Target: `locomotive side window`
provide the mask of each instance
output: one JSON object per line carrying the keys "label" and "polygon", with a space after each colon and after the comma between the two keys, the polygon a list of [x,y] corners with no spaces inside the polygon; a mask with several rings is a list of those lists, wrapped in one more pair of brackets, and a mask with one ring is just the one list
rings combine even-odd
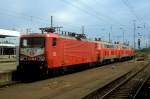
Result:
{"label": "locomotive side window", "polygon": [[58,39],[54,38],[52,40],[52,46],[56,46],[57,44],[57,40]]}
{"label": "locomotive side window", "polygon": [[25,47],[27,47],[27,40],[25,39],[23,39],[23,44],[21,44]]}

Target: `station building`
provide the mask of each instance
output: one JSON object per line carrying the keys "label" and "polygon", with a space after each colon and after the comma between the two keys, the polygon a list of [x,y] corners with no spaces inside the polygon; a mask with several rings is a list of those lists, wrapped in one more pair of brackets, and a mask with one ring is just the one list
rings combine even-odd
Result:
{"label": "station building", "polygon": [[20,32],[16,31],[1,29],[0,30],[0,56],[5,55],[16,55],[18,51],[16,50],[18,50],[19,42]]}

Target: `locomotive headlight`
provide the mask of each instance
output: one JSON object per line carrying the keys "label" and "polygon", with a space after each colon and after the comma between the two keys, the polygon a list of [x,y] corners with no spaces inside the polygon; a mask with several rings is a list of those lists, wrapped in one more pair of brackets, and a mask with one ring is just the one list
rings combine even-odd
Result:
{"label": "locomotive headlight", "polygon": [[42,61],[46,60],[45,59],[45,57],[44,56],[41,56],[37,57],[37,60]]}
{"label": "locomotive headlight", "polygon": [[22,57],[20,57],[20,61],[23,61],[25,59]]}
{"label": "locomotive headlight", "polygon": [[21,60],[19,61],[23,61],[27,59],[26,57],[22,56],[21,55],[19,59]]}

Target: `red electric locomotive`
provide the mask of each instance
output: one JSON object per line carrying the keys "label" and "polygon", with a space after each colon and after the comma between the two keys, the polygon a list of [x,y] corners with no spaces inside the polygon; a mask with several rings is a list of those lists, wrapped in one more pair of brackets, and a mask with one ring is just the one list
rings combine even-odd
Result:
{"label": "red electric locomotive", "polygon": [[133,56],[133,50],[127,46],[119,44],[113,44],[100,41],[95,41],[87,40],[85,36],[81,34],[70,33],[67,36],[65,32],[63,35],[57,35],[59,34],[55,33],[53,28],[41,28],[42,32],[42,34],[34,34],[22,35],[20,39],[19,60],[19,65],[17,68],[18,71],[24,74],[28,74],[32,73],[32,75],[37,75],[37,73],[41,75],[46,75],[51,72],[56,70],[60,70],[64,71],[68,68],[76,68],[77,66],[80,68],[84,68],[84,64],[89,65],[93,63],[104,63],[122,59],[132,58]]}

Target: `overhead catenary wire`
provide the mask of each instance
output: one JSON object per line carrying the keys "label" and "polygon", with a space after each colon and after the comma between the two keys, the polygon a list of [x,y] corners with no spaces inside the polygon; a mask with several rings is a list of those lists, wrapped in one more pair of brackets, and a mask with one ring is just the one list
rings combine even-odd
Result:
{"label": "overhead catenary wire", "polygon": [[[3,13],[7,14],[8,16],[19,17],[17,18],[24,20],[32,22],[30,21],[32,21],[45,24],[49,24],[49,21],[51,20],[47,20],[43,18],[31,15],[27,15],[23,13],[18,13],[20,12],[13,11],[6,9],[0,8],[1,9],[5,11]],[[104,21],[101,16],[97,14],[99,13],[95,11],[92,11],[92,17],[93,15],[97,18],[98,18],[99,21],[103,21],[102,20]],[[91,12],[85,9],[80,7],[80,6],[77,7],[80,9],[81,9],[90,15],[91,15]],[[107,21],[109,24],[109,21],[108,20],[105,20],[105,23]],[[76,7],[78,6],[73,4],[71,5],[74,5]],[[64,0],[62,1],[66,1],[68,0]],[[90,7],[93,8],[91,10],[94,8]]]}
{"label": "overhead catenary wire", "polygon": [[[137,14],[132,6],[131,5],[128,0],[121,0],[123,3],[129,9],[130,12],[135,18],[140,23],[142,24],[142,28],[143,28],[145,34],[146,33],[145,29],[146,30],[146,27],[150,27],[148,23],[146,23],[140,15]],[[134,42],[133,44],[135,49],[135,36],[137,36],[135,35],[135,30],[136,30],[136,28],[139,28],[134,26]],[[135,20],[132,21],[134,22],[135,25]],[[147,31],[147,32],[149,32]],[[148,28],[147,28],[148,29]]]}
{"label": "overhead catenary wire", "polygon": [[147,23],[146,22],[145,23],[141,16],[137,14],[131,5],[128,0],[121,0],[125,6],[129,9],[130,13],[136,18],[136,20],[143,24]]}
{"label": "overhead catenary wire", "polygon": [[[23,20],[30,23],[27,24],[31,24],[34,25],[34,28],[36,24],[36,27],[41,26],[40,24],[50,25],[50,20],[39,17],[31,16],[33,15],[28,15],[24,13],[21,13],[14,11],[2,8],[0,8],[1,17],[2,16],[15,17],[19,20]],[[70,23],[68,24],[65,23],[65,27],[71,27],[75,29],[76,28],[80,28],[80,26],[78,25],[71,25]],[[61,21],[56,20],[59,22]]]}
{"label": "overhead catenary wire", "polygon": [[[110,16],[106,15],[105,15],[101,12],[96,10],[93,6],[91,6],[85,2],[81,1],[79,3],[86,7],[87,8],[88,8],[98,16],[103,19],[116,24],[123,25],[118,21],[116,20],[111,18]],[[98,2],[96,0],[92,0],[93,2]],[[97,4],[98,4],[99,3],[97,3]]]}
{"label": "overhead catenary wire", "polygon": [[[91,18],[95,18],[99,20],[98,24],[103,21],[104,22],[106,23],[107,21],[107,26],[109,23],[109,27],[110,26],[108,30],[109,32],[108,31],[109,35],[109,41],[110,39],[110,34],[112,33],[112,29],[113,25],[112,23],[118,24],[119,26],[119,27],[124,25],[122,24],[116,20],[115,20],[108,16],[104,16],[103,14],[96,10],[94,10],[96,9],[92,7],[94,6],[91,6],[88,4],[82,1],[78,2],[80,1],[74,2],[72,2],[68,0],[63,0],[61,1],[67,4],[69,4],[69,6],[71,6],[75,8],[80,10],[86,14],[88,14],[88,15],[93,17]],[[82,4],[82,8],[81,6]]]}
{"label": "overhead catenary wire", "polygon": [[106,23],[110,24],[110,21],[102,19],[103,18],[98,15],[98,14],[91,10],[91,11],[86,9],[86,8],[81,7],[78,5],[67,0],[62,0],[62,2],[63,2],[70,5],[71,6],[77,9],[78,9],[88,15],[93,17],[94,18],[95,18],[100,21],[106,22]]}
{"label": "overhead catenary wire", "polygon": [[48,22],[48,20],[45,20],[39,17],[36,17],[32,15],[28,15],[23,13],[21,13],[14,11],[2,8],[0,8],[0,13],[6,14],[6,15],[19,18],[20,19],[28,21],[31,21],[31,19],[37,22],[43,23],[47,24]]}
{"label": "overhead catenary wire", "polygon": [[[37,20],[36,20],[32,17],[22,17],[18,15],[15,15],[10,13],[6,13],[0,12],[1,13],[1,17],[2,16],[8,15],[6,16],[11,18],[16,17],[17,19],[17,21],[22,20],[29,23],[26,24],[31,24],[32,22],[32,25],[34,20],[34,23],[40,24],[40,23],[44,24],[48,24]],[[17,23],[18,25],[18,22]],[[19,22],[19,24],[20,24],[20,23]]]}

